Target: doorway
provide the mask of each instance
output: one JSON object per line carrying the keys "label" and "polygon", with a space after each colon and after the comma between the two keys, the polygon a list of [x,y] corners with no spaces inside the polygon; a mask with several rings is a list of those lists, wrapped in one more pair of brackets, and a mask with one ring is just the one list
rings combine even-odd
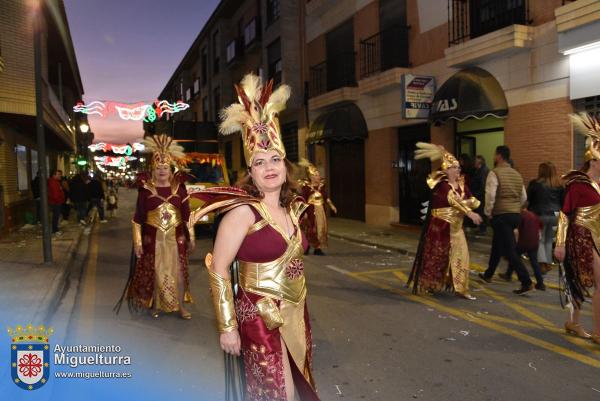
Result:
{"label": "doorway", "polygon": [[343,141],[331,141],[329,144],[329,179],[330,197],[337,209],[337,213],[336,217],[365,221],[365,173],[364,140]]}
{"label": "doorway", "polygon": [[428,200],[430,191],[426,183],[426,180],[431,171],[431,165],[429,159],[415,160],[414,157],[417,142],[430,142],[430,131],[429,124],[419,124],[406,127],[399,128],[398,133],[399,143],[397,164],[399,184],[399,207],[400,223],[413,225],[422,224],[421,216],[422,203]]}

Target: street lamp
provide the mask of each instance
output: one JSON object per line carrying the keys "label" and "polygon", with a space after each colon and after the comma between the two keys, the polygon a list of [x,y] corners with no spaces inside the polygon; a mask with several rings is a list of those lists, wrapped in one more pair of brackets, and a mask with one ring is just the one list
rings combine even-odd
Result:
{"label": "street lamp", "polygon": [[89,131],[89,125],[84,122],[80,124],[80,131],[85,134],[86,133]]}

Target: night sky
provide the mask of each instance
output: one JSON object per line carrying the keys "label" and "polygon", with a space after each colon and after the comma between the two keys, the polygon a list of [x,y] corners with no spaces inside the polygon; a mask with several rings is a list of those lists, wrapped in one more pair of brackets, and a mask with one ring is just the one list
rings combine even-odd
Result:
{"label": "night sky", "polygon": [[[173,0],[169,1],[145,0],[64,0],[70,29],[84,88],[84,101],[107,100],[129,103],[144,101],[148,103],[155,100],[220,0]],[[143,137],[142,122],[125,121],[114,115],[103,119],[94,115],[89,118],[91,129],[95,135],[95,142],[125,143]]]}

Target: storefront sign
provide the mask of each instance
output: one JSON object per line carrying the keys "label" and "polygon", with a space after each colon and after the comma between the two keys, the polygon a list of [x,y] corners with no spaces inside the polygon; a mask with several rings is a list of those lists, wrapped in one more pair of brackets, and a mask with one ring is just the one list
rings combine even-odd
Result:
{"label": "storefront sign", "polygon": [[406,119],[428,119],[435,91],[435,81],[434,77],[409,74],[404,74],[402,78],[403,116]]}

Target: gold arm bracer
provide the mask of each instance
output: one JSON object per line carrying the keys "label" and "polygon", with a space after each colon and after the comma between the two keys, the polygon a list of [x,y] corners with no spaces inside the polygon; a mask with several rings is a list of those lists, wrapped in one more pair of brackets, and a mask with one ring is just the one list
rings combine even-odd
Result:
{"label": "gold arm bracer", "polygon": [[558,218],[558,225],[556,237],[556,245],[557,247],[565,245],[567,233],[569,222],[567,215],[560,211]]}
{"label": "gold arm bracer", "polygon": [[209,281],[212,294],[212,298],[216,316],[218,329],[220,333],[230,332],[238,328],[235,311],[231,281],[222,277],[211,270],[212,255],[208,254],[205,260],[206,265],[209,276]]}
{"label": "gold arm bracer", "polygon": [[132,220],[132,227],[133,241],[133,245],[136,247],[141,247],[142,245],[142,228],[140,224]]}
{"label": "gold arm bracer", "polygon": [[468,213],[472,211],[471,207],[469,207],[468,202],[462,199],[458,198],[454,192],[449,190],[447,198],[449,205],[457,209],[466,215]]}
{"label": "gold arm bracer", "polygon": [[477,209],[480,205],[481,203],[478,199],[473,196],[464,201],[467,207],[468,207],[472,210],[473,210]]}

